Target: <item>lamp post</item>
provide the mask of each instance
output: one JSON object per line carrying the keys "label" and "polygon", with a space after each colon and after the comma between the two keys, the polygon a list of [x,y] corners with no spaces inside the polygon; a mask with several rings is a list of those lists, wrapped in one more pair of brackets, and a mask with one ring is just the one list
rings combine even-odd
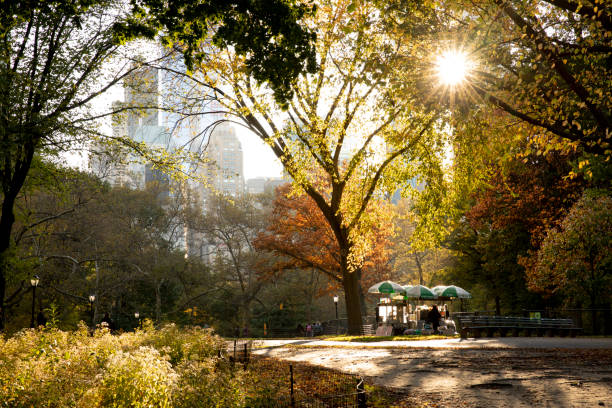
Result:
{"label": "lamp post", "polygon": [[38,286],[39,282],[39,277],[38,275],[34,275],[32,279],[30,281],[32,288],[32,303],[31,316],[31,320],[30,327],[33,328],[35,327],[35,295],[36,287]]}
{"label": "lamp post", "polygon": [[339,298],[337,295],[333,297],[333,300],[335,305],[335,309],[336,327],[336,333],[337,335],[339,330],[338,313],[338,304]]}
{"label": "lamp post", "polygon": [[139,312],[136,312],[135,311],[134,316],[138,323],[138,327],[140,327],[140,322],[139,318],[140,316]]}
{"label": "lamp post", "polygon": [[94,312],[93,305],[95,301],[96,296],[94,294],[90,294],[92,295],[89,295],[90,309],[90,314],[92,327],[96,326],[95,325],[94,316]]}

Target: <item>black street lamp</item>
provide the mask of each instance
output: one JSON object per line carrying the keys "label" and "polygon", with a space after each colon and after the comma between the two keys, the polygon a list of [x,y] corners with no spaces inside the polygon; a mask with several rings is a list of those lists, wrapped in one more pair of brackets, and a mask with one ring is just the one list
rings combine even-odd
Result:
{"label": "black street lamp", "polygon": [[35,295],[36,287],[38,286],[39,282],[39,277],[38,275],[34,275],[32,279],[30,281],[32,288],[32,303],[31,316],[31,320],[30,327],[33,328],[35,327]]}
{"label": "black street lamp", "polygon": [[337,295],[333,297],[333,299],[335,306],[336,327],[336,333],[337,335],[339,330],[338,313],[338,304],[339,298]]}
{"label": "black street lamp", "polygon": [[93,305],[95,301],[96,297],[94,294],[91,294],[90,296],[89,294],[90,311],[90,315],[92,327],[96,326],[95,325],[94,316],[94,312]]}
{"label": "black street lamp", "polygon": [[338,319],[338,304],[339,298],[338,296],[334,296],[333,299],[335,306],[335,317],[337,321]]}
{"label": "black street lamp", "polygon": [[138,327],[140,327],[140,319],[139,321],[140,316],[139,312],[135,312],[134,315],[135,318],[138,322]]}

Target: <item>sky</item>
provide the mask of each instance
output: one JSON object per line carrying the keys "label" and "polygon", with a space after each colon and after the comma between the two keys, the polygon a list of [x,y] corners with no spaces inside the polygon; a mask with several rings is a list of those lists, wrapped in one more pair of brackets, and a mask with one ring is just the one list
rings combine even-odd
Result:
{"label": "sky", "polygon": [[[243,168],[245,180],[258,177],[281,177],[283,173],[282,165],[272,152],[271,149],[254,134],[244,127],[232,123],[242,147],[243,155]],[[124,96],[123,87],[117,86],[112,88],[94,102],[94,109],[99,112],[110,111],[112,101],[123,100]],[[69,152],[64,155],[67,164],[81,169],[86,171],[88,160],[83,153]],[[101,124],[101,131],[107,134],[111,134],[111,117],[106,117]]]}
{"label": "sky", "polygon": [[244,176],[245,180],[257,177],[282,177],[282,165],[272,152],[269,146],[264,143],[255,135],[248,131],[236,125],[236,133],[242,145],[243,156]]}
{"label": "sky", "polygon": [[[240,141],[243,152],[243,161],[244,179],[246,180],[258,177],[281,177],[283,172],[282,165],[267,145],[257,138],[257,136],[235,125],[237,137]],[[70,165],[85,170],[87,165],[87,158],[81,154],[74,152],[69,152],[64,155],[66,162]]]}

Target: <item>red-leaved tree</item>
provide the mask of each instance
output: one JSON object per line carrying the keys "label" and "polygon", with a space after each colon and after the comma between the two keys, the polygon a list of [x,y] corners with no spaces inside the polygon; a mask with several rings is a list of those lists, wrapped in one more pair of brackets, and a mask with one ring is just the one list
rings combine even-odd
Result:
{"label": "red-leaved tree", "polygon": [[[321,211],[309,196],[291,194],[291,186],[287,184],[278,188],[266,230],[260,233],[254,243],[258,250],[271,252],[276,255],[271,262],[260,266],[262,278],[272,277],[289,270],[301,269],[308,270],[312,268],[328,277],[330,284],[320,295],[342,288],[341,256],[339,247],[332,230]],[[369,211],[371,215],[379,217],[380,221],[371,232],[371,240],[361,269],[363,286],[367,288],[377,281],[388,279],[390,272],[389,260],[390,238],[393,232],[392,224],[386,218],[384,208],[387,204],[382,202],[376,202],[376,210]]]}

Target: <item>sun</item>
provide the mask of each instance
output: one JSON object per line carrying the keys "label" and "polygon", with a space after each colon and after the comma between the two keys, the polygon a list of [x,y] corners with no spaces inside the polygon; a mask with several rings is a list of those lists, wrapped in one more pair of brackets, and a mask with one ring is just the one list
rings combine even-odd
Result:
{"label": "sun", "polygon": [[437,57],[436,66],[438,76],[441,82],[449,86],[455,86],[466,80],[469,69],[469,61],[466,54],[460,51],[447,51]]}

